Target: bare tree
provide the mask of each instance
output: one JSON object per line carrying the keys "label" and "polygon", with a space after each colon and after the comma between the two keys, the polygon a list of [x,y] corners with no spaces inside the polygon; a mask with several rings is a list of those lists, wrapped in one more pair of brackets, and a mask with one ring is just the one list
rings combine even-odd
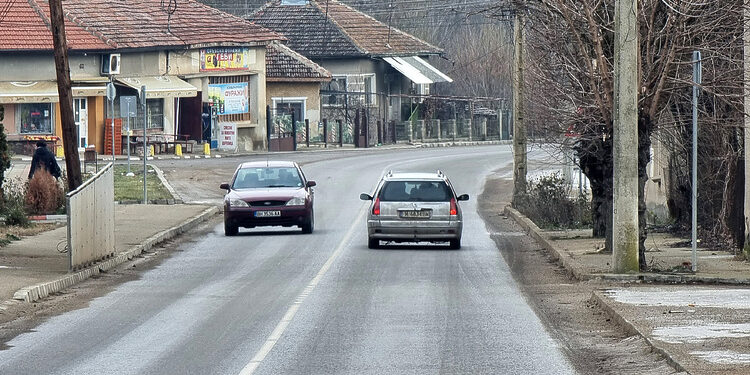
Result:
{"label": "bare tree", "polygon": [[[676,178],[670,182],[678,187],[690,182],[684,177],[689,141],[688,135],[692,50],[703,50],[709,72],[704,77],[701,121],[703,132],[701,147],[706,158],[701,158],[703,167],[716,166],[720,168],[703,168],[703,182],[713,182],[700,188],[713,202],[702,201],[705,221],[718,218],[721,225],[714,230],[724,236],[730,231],[729,218],[735,210],[731,201],[737,182],[735,174],[740,144],[738,132],[742,115],[741,106],[742,82],[729,77],[741,77],[742,0],[715,2],[681,2],[669,0],[641,0],[639,18],[641,45],[641,87],[639,103],[639,134],[638,161],[640,189],[639,199],[641,268],[645,268],[646,208],[644,194],[652,137],[661,137],[674,154]],[[594,236],[610,236],[612,221],[612,112],[613,108],[614,0],[531,0],[505,3],[485,10],[486,15],[513,4],[518,11],[527,12],[527,102],[529,126],[548,136],[548,140],[574,149],[580,161],[580,166],[591,182],[593,195]],[[689,189],[678,188],[681,206]],[[576,134],[574,139],[563,137],[565,132]],[[717,160],[715,153],[724,149],[724,155]]]}

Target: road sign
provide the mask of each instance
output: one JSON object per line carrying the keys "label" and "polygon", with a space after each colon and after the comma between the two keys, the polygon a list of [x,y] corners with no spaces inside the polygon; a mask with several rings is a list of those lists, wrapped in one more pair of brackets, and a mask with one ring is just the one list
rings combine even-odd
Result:
{"label": "road sign", "polygon": [[137,113],[137,96],[120,96],[120,116],[124,118],[136,117]]}
{"label": "road sign", "polygon": [[107,100],[112,101],[115,99],[116,95],[116,90],[114,84],[111,82],[107,84],[106,91]]}

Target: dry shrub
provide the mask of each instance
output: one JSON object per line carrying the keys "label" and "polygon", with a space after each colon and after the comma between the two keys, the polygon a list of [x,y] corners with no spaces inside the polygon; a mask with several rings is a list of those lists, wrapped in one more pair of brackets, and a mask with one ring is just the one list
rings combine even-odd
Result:
{"label": "dry shrub", "polygon": [[31,214],[51,214],[56,212],[59,207],[63,197],[63,192],[56,179],[44,168],[40,167],[34,174],[28,185],[25,200],[27,211]]}

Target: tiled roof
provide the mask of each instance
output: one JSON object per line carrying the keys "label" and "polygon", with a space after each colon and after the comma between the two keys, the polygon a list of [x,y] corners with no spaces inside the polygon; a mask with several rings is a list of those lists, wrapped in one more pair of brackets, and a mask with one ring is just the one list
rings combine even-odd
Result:
{"label": "tiled roof", "polygon": [[272,43],[267,46],[266,53],[266,82],[319,82],[331,80],[331,73],[317,64],[284,45],[276,43]]}
{"label": "tiled roof", "polygon": [[[283,39],[280,35],[257,25],[207,6],[193,0],[180,0],[171,17],[165,7],[170,1],[152,0],[63,0],[63,7],[66,18],[66,31],[69,48],[74,50],[125,49],[168,47],[235,45],[264,45],[271,41]],[[43,0],[14,0],[7,16],[0,25],[0,50],[52,50],[52,42],[49,24],[49,4]]]}
{"label": "tiled roof", "polygon": [[310,58],[322,57],[393,56],[428,55],[443,53],[441,49],[395,28],[389,26],[351,7],[334,0],[321,1],[317,0],[310,0],[307,5],[281,5],[281,0],[275,0],[266,4],[247,18],[255,23],[280,33],[287,37],[289,47]]}
{"label": "tiled roof", "polygon": [[[0,5],[0,50],[53,50],[52,34],[50,30],[49,7],[48,3],[38,3],[33,0],[14,0],[10,4],[6,14],[2,12],[5,4]],[[112,47],[99,38],[67,19],[66,18],[65,27],[69,49],[92,50],[108,49]]]}

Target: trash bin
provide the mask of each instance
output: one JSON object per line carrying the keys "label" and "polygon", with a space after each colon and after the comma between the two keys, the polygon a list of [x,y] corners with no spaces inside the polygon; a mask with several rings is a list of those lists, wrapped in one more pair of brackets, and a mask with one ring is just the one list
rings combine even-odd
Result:
{"label": "trash bin", "polygon": [[95,147],[96,146],[89,146],[85,148],[84,153],[84,173],[88,172],[87,171],[87,165],[90,164],[94,164],[95,168],[95,169],[94,173],[98,172],[98,168],[97,153]]}

